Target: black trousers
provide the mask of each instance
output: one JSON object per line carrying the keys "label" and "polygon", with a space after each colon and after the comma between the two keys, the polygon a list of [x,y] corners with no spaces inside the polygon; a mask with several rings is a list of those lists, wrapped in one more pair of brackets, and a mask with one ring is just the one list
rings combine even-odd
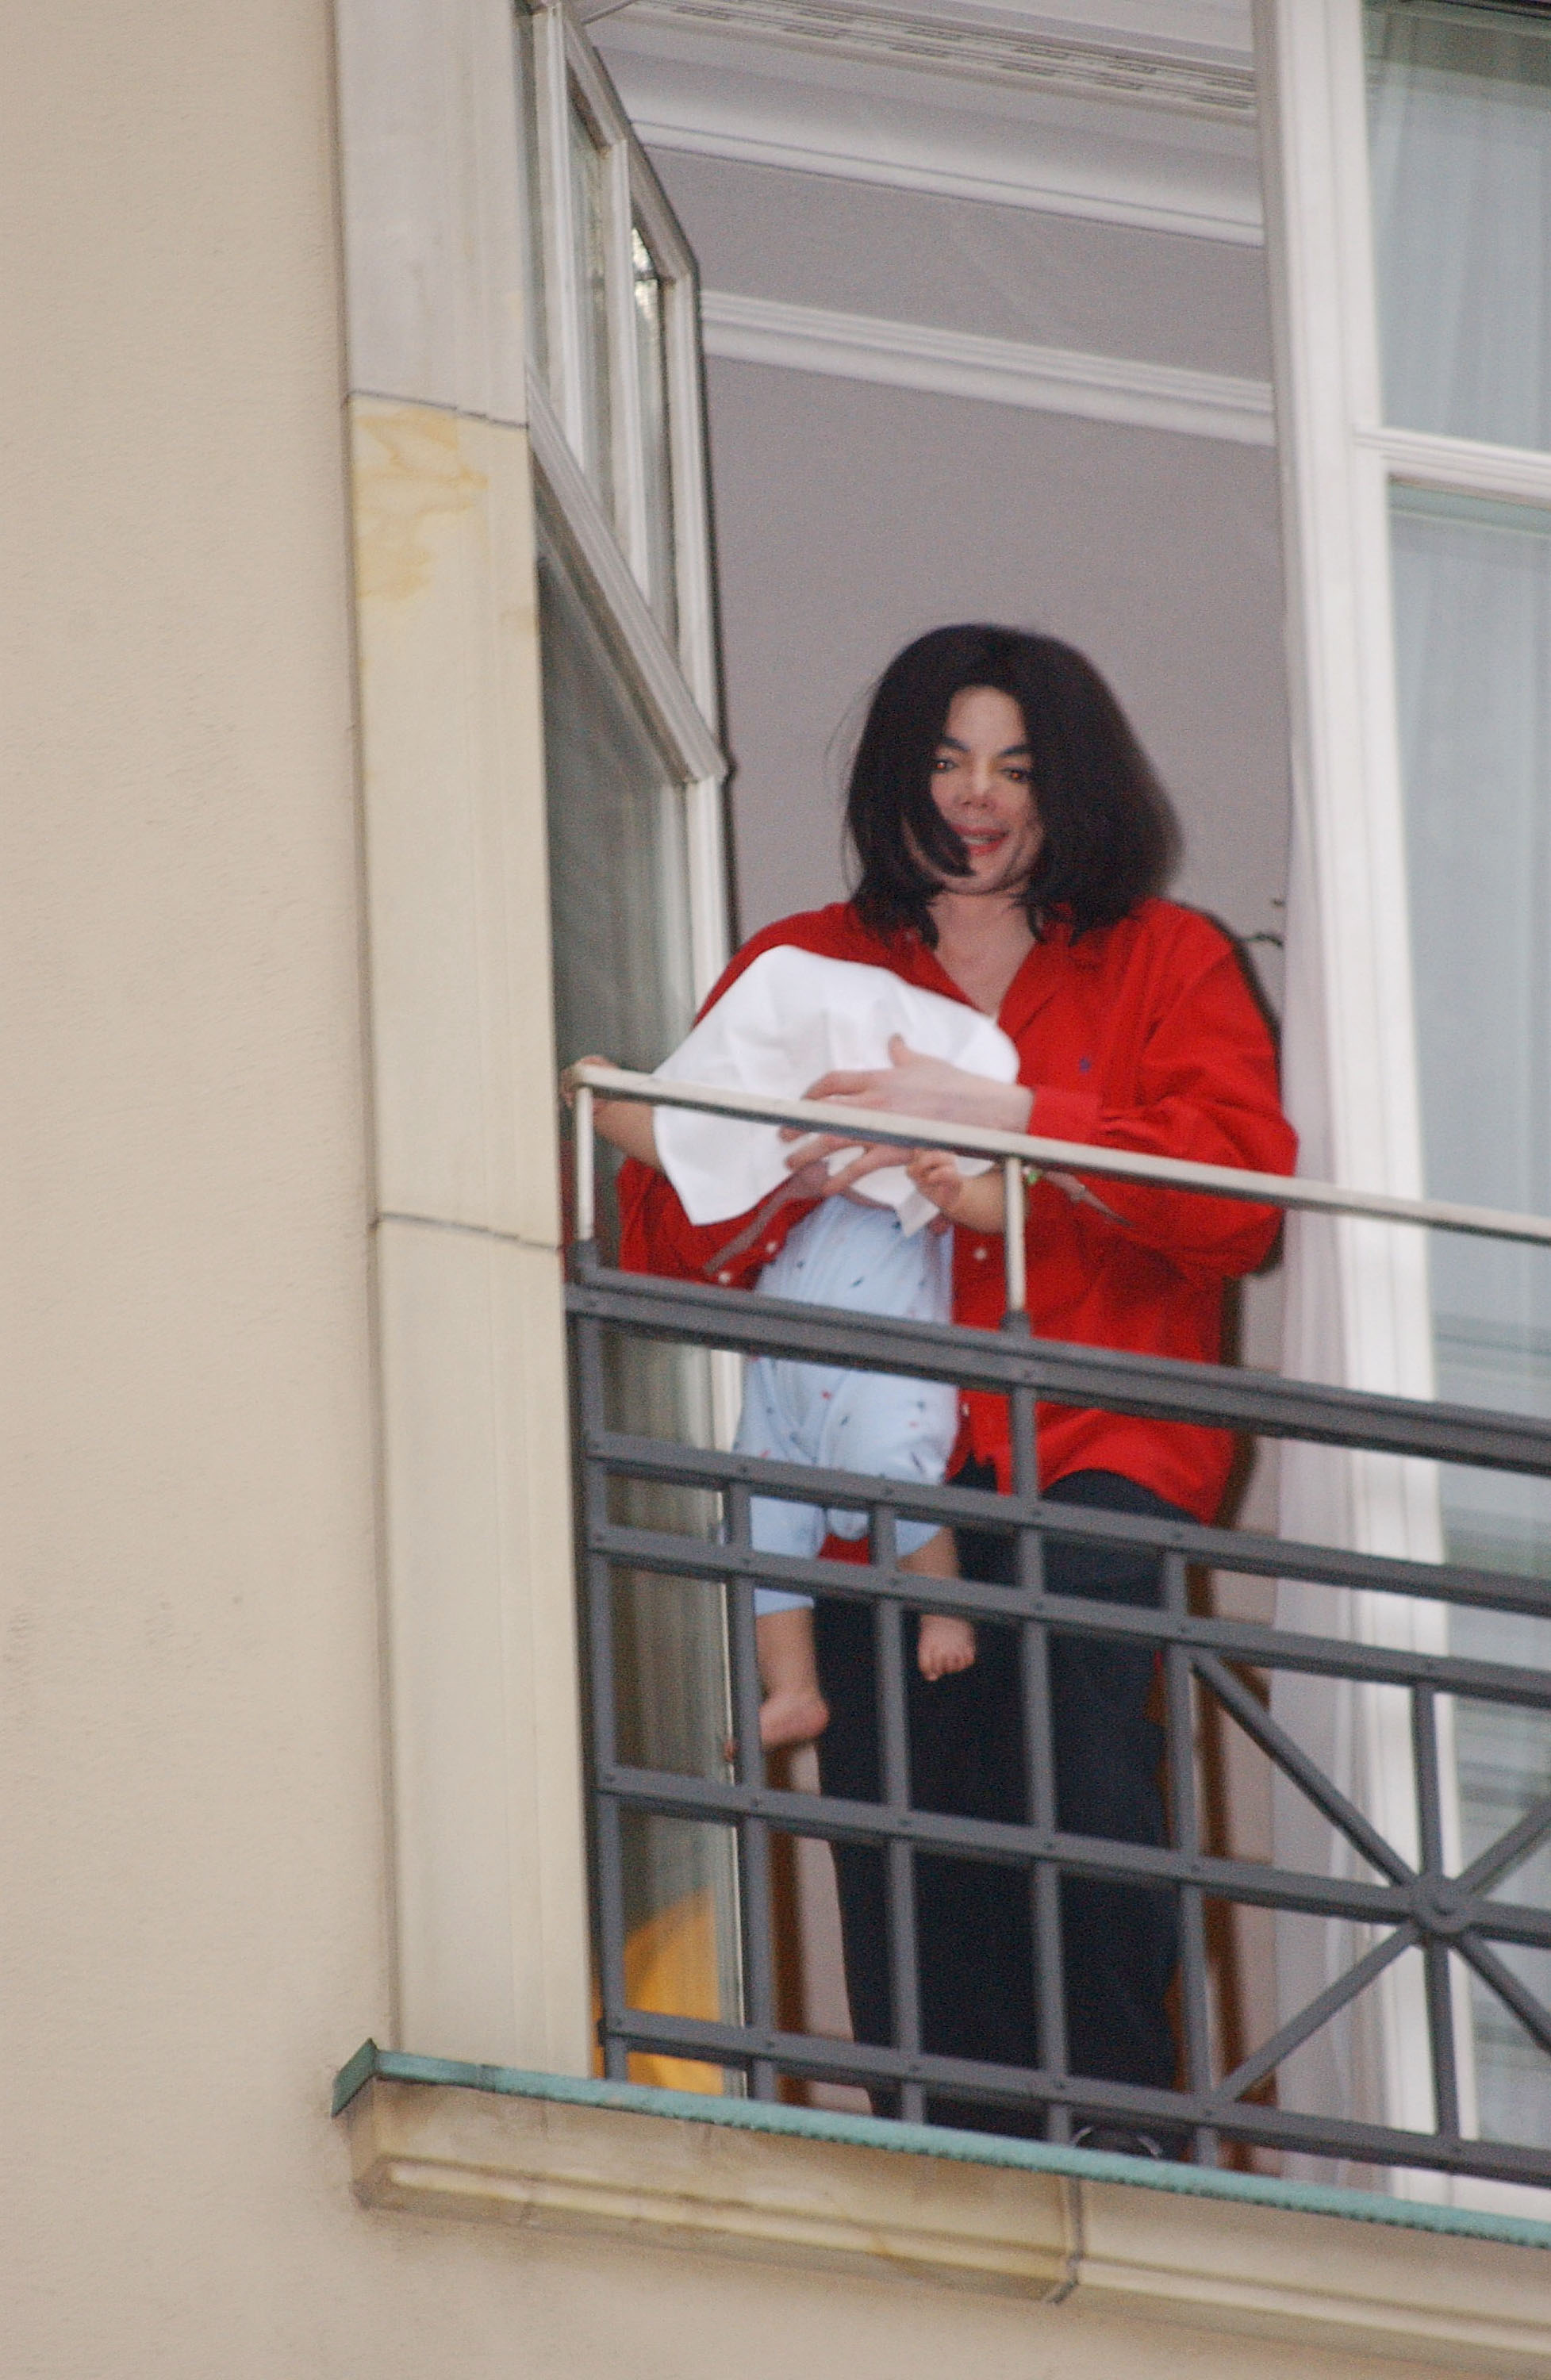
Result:
{"label": "black trousers", "polygon": [[[917,1926],[923,2047],[929,2052],[1015,2066],[1038,2066],[1029,1873],[981,1860],[916,1855]],[[1175,1903],[1170,1890],[1063,1877],[1060,1893],[1070,2070],[1092,2078],[1168,2088],[1175,2077],[1175,2046],[1164,2002],[1176,1961]],[[1160,1847],[1168,1839],[1160,1780],[1162,1730],[1147,1714],[1156,1665],[1148,1648],[1053,1635],[1049,1659],[1058,1824],[1067,1831]],[[1028,1816],[1016,1632],[980,1622],[974,1667],[929,1684],[921,1677],[906,1637],[912,1803],[922,1810],[1023,1824]],[[869,1801],[881,1798],[872,1610],[860,1604],[828,1600],[815,1610],[819,1672],[831,1719],[818,1746],[823,1792]],[[848,1998],[856,2039],[886,2046],[892,2038],[883,1852],[867,1845],[835,1845]],[[1048,1591],[1151,1607],[1161,1599],[1161,1562],[1147,1551],[1046,1540],[1045,1572]],[[1048,1491],[1049,1500],[1125,1512],[1192,1518],[1129,1478],[1098,1470],[1071,1475]],[[989,1533],[958,1533],[961,1574],[990,1584],[1012,1585],[1013,1540]],[[1043,2130],[1037,2114],[935,2098],[928,2103],[931,2120],[1025,2134]],[[958,1475],[958,1485],[994,1487],[990,1467],[972,1464]]]}

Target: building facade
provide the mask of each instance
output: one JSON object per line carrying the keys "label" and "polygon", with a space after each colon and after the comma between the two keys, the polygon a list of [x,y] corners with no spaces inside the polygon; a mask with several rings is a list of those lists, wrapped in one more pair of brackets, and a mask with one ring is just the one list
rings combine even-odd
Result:
{"label": "building facade", "polygon": [[[1545,1211],[1544,1032],[1547,38],[1536,10],[1261,0],[1087,0],[1083,7],[291,1],[20,21],[8,78],[13,419],[6,1031],[18,1123],[7,1656],[13,2138],[7,2367],[20,2373],[1533,2370],[1551,2333],[1542,2205],[1515,2184],[1406,2181],[1316,2162],[1309,2186],[1356,2180],[1400,2192],[1407,2222],[1299,2194],[1290,2159],[1145,2189],[1082,2157],[953,2157],[880,2142],[846,2095],[776,2109],[664,2060],[641,2080],[698,2092],[658,2110],[596,2080],[580,1649],[562,1255],[571,1192],[556,1066],[596,1046],[649,1067],[741,933],[835,893],[832,740],[894,647],[951,616],[1033,617],[1083,643],[1108,670],[1178,795],[1193,854],[1181,892],[1236,930],[1284,1015],[1290,1093],[1315,1176],[1361,1189]],[[1253,1362],[1357,1390],[1545,1412],[1544,1252],[1490,1246],[1476,1261],[1368,1222],[1296,1225],[1285,1269],[1249,1285],[1242,1342]],[[1544,1573],[1543,1486],[1300,1446],[1245,1484],[1240,1518],[1364,1552]],[[740,1912],[736,1864],[709,1832],[651,1822],[631,1855],[633,1926],[674,1992],[726,1995]],[[725,1723],[724,1643],[715,1591],[624,1609],[643,1758],[694,1763]],[[1420,1989],[1398,1972],[1286,2086],[1315,2110],[1414,2116]],[[1444,1738],[1452,1859],[1511,1824],[1551,1783],[1537,1716],[1486,1732],[1462,1703]],[[1328,1973],[1333,1933],[1265,1913],[1218,1943],[1218,2024],[1261,2041]],[[1545,2145],[1547,2061],[1487,1994],[1454,1998],[1470,2124]],[[1402,1840],[1402,1779],[1380,1686],[1280,1707],[1358,1804]],[[1231,1847],[1335,1872],[1332,1839],[1234,1742],[1219,1746]],[[620,1385],[652,1428],[714,1442],[736,1397],[725,1357],[644,1364]],[[805,2010],[817,2033],[843,2025],[817,1844],[789,1880]],[[1403,1647],[1545,1665],[1540,1621],[1500,1641],[1407,1619]],[[1393,1645],[1386,1597],[1349,1598],[1352,1641]],[[1267,1618],[1269,1588],[1218,1580],[1219,1609]]]}

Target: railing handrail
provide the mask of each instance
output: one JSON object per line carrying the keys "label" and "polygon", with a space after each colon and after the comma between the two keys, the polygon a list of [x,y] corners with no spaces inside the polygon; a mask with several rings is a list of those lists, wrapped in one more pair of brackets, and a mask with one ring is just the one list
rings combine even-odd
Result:
{"label": "railing handrail", "polygon": [[931,1119],[920,1119],[846,1104],[781,1098],[647,1075],[584,1061],[569,1070],[575,1087],[600,1096],[651,1105],[671,1105],[751,1122],[794,1125],[876,1144],[912,1148],[924,1145],[1084,1175],[1145,1183],[1283,1208],[1448,1230],[1488,1238],[1551,1246],[1551,1218],[1348,1188],[1327,1183]]}

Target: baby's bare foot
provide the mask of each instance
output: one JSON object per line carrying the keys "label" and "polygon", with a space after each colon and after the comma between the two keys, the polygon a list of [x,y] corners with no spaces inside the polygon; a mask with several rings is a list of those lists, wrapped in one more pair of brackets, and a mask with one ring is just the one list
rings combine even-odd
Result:
{"label": "baby's bare foot", "polygon": [[922,1675],[930,1682],[968,1669],[975,1659],[975,1638],[973,1625],[962,1618],[941,1614],[925,1614],[919,1622],[917,1658]]}
{"label": "baby's bare foot", "polygon": [[829,1724],[830,1713],[827,1704],[815,1689],[794,1688],[774,1692],[763,1701],[760,1713],[760,1742],[767,1750],[808,1742],[823,1732]]}

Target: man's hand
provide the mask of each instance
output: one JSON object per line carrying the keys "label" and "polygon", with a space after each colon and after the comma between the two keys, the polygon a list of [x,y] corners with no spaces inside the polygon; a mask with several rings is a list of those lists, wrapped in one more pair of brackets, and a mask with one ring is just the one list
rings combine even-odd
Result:
{"label": "man's hand", "polygon": [[[1000,1084],[913,1050],[899,1034],[889,1041],[890,1067],[867,1072],[837,1070],[821,1077],[804,1093],[806,1099],[834,1101],[937,1121],[967,1123],[1021,1133],[1028,1128],[1035,1095],[1024,1084]],[[856,1157],[829,1178],[826,1196],[843,1192],[870,1172],[908,1161],[910,1152],[878,1143],[858,1148],[855,1140],[841,1135],[814,1136],[800,1127],[786,1127],[782,1137],[802,1143],[792,1162],[807,1164],[842,1149],[857,1149]]]}
{"label": "man's hand", "polygon": [[1017,1132],[1024,1131],[1033,1107],[1033,1093],[1025,1085],[1002,1084],[912,1050],[902,1035],[894,1035],[889,1043],[890,1067],[872,1071],[834,1071],[818,1079],[804,1095],[811,1100],[834,1100],[939,1121],[963,1123]]}

